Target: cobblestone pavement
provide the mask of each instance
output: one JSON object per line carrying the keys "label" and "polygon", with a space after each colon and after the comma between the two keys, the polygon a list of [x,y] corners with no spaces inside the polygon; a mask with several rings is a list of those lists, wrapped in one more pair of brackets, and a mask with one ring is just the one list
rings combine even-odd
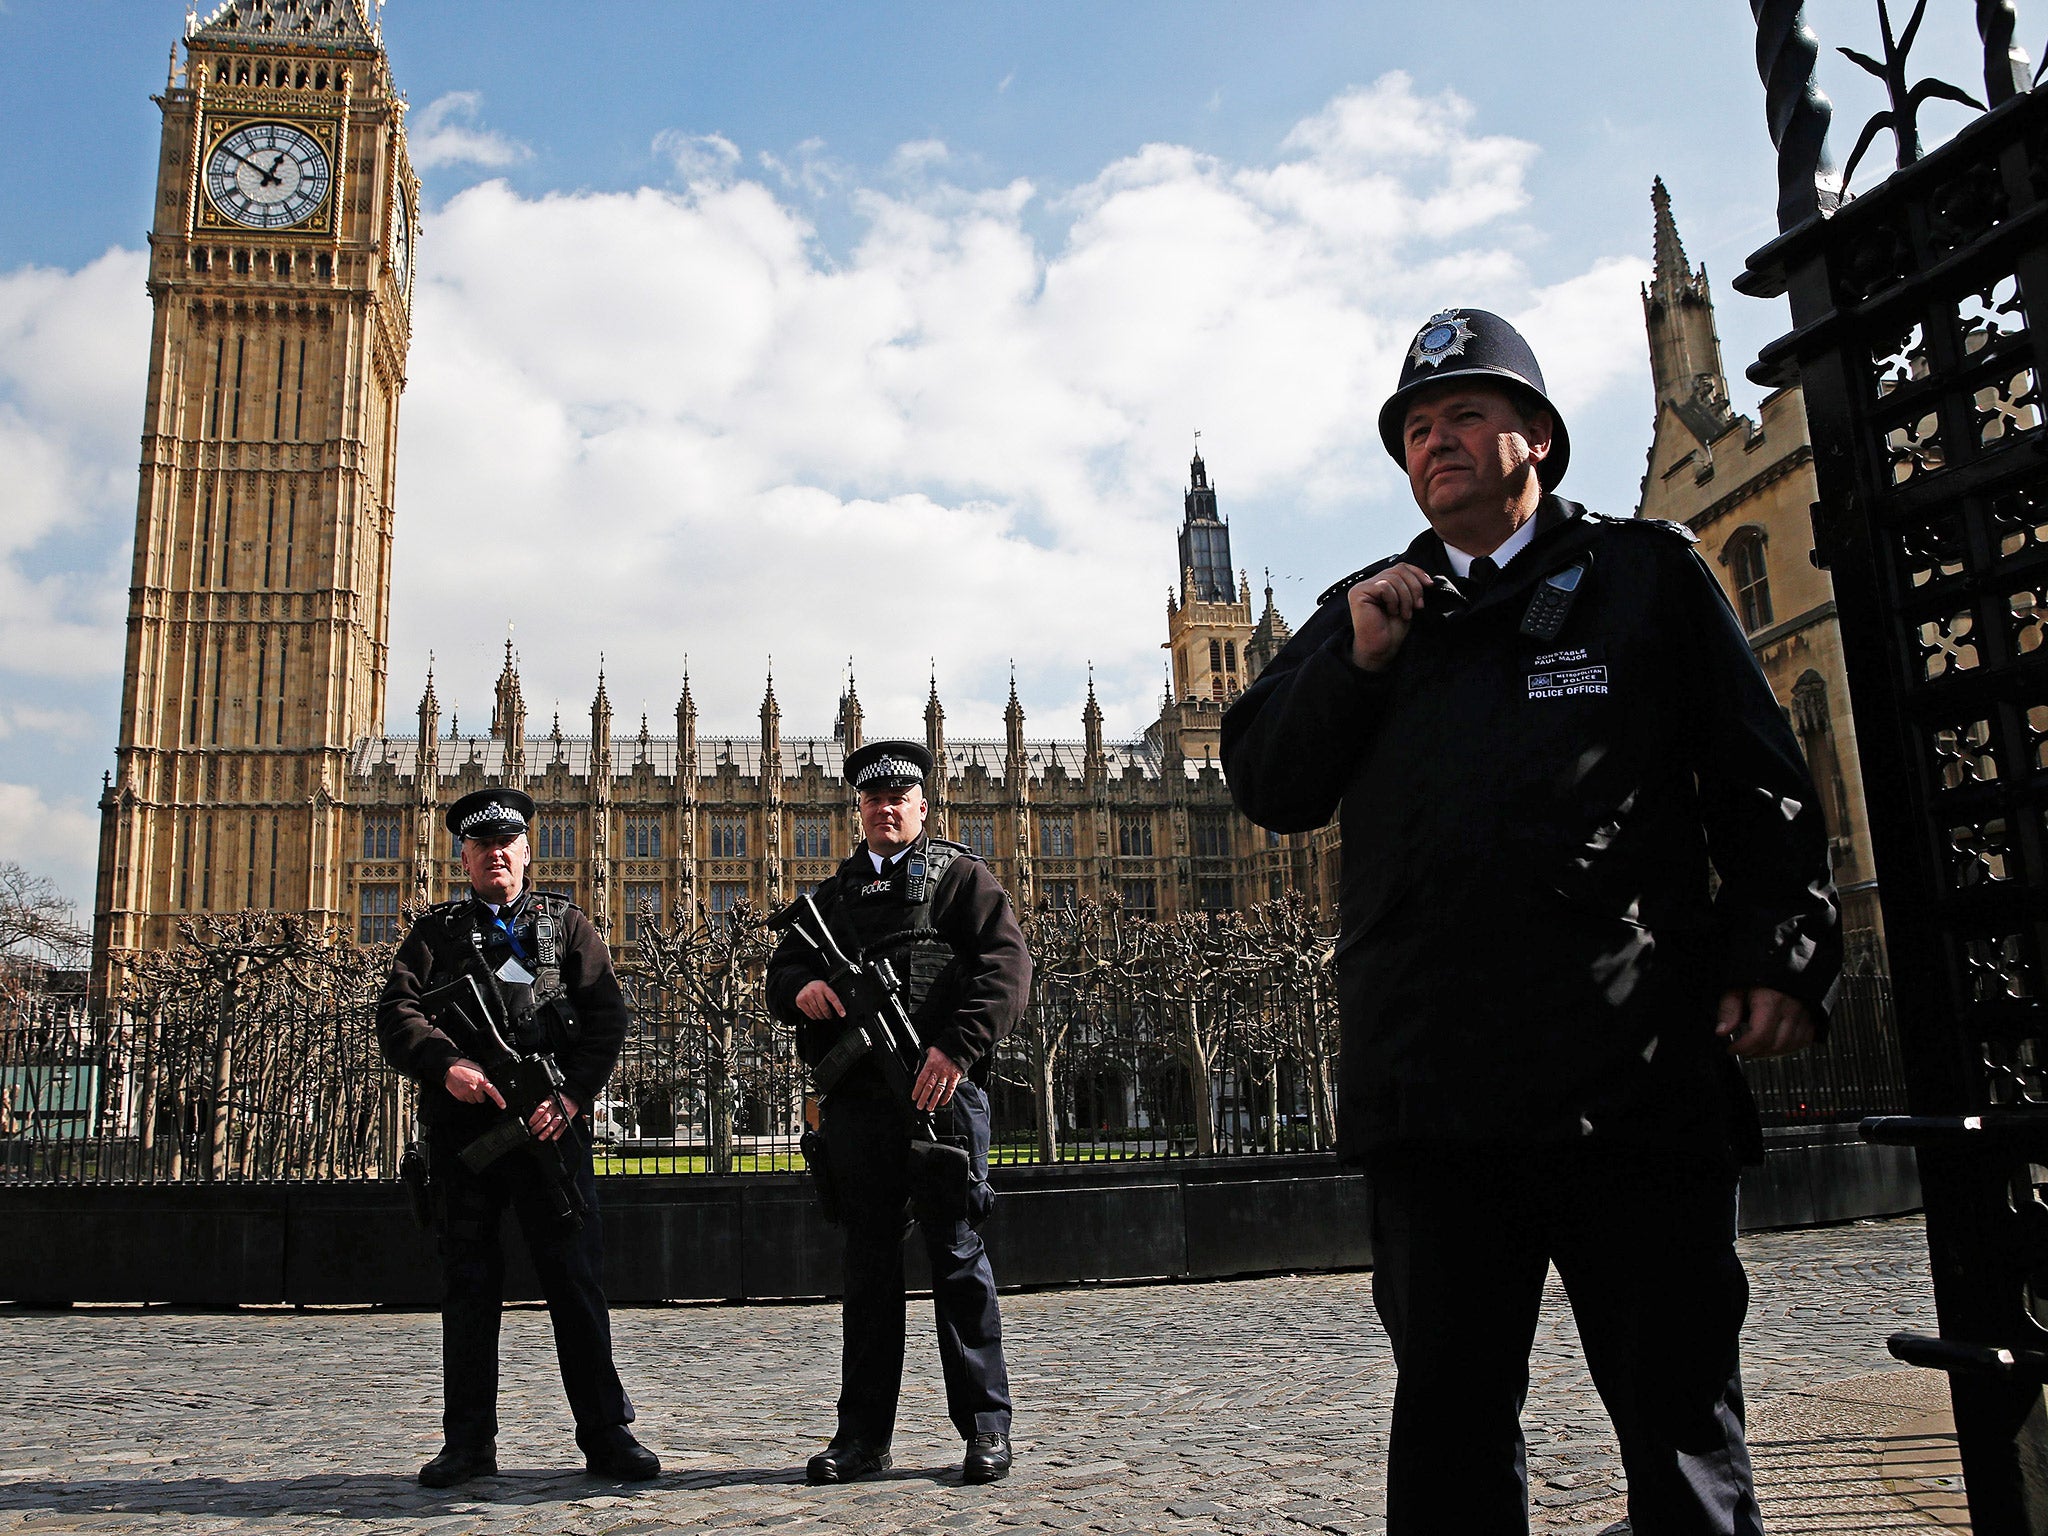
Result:
{"label": "cobblestone pavement", "polygon": [[[350,1310],[0,1309],[0,1531],[551,1532],[1008,1533],[1043,1531],[1293,1533],[1378,1531],[1392,1367],[1363,1273],[1018,1294],[1003,1299],[1017,1413],[1018,1472],[995,1488],[961,1488],[928,1323],[916,1307],[894,1476],[838,1489],[804,1487],[800,1466],[830,1432],[838,1345],[834,1305],[685,1306],[620,1310],[613,1318],[621,1369],[641,1410],[637,1429],[666,1465],[655,1484],[615,1486],[582,1475],[541,1311],[507,1313],[499,1477],[438,1494],[417,1487],[412,1473],[438,1446],[438,1325],[432,1314]],[[1923,1472],[1940,1435],[1941,1381],[1891,1366],[1882,1341],[1899,1326],[1933,1327],[1921,1223],[1907,1219],[1744,1239],[1755,1294],[1746,1341],[1753,1439],[1766,1513],[1774,1532],[1934,1529],[1938,1517],[1884,1480],[1887,1454]],[[1618,1455],[1580,1360],[1570,1316],[1555,1285],[1538,1339],[1527,1421],[1538,1530],[1599,1532],[1622,1515]]]}

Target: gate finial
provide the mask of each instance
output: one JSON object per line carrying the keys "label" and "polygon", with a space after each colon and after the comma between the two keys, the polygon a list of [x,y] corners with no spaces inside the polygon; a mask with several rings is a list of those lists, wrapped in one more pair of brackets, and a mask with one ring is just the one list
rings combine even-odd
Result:
{"label": "gate finial", "polygon": [[1840,183],[1827,157],[1826,138],[1833,110],[1831,101],[1819,87],[1814,72],[1819,43],[1804,18],[1801,0],[1750,0],[1757,25],[1757,66],[1766,90],[1766,109],[1771,138],[1779,153],[1779,186],[1778,219],[1780,231],[1788,230],[1817,213],[1832,213],[1841,201]]}

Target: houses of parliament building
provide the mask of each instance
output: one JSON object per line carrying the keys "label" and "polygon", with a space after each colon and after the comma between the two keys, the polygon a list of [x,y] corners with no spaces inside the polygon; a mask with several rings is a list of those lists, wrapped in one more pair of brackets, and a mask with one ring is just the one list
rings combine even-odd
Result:
{"label": "houses of parliament building", "polygon": [[[535,881],[571,896],[622,946],[650,914],[666,924],[735,906],[773,907],[829,873],[858,835],[840,766],[868,729],[850,677],[833,720],[788,734],[769,680],[754,735],[703,733],[684,677],[671,730],[619,729],[600,674],[584,729],[534,728],[509,644],[487,735],[445,729],[430,671],[410,735],[386,732],[397,424],[410,340],[418,186],[386,53],[361,0],[232,0],[189,28],[166,89],[148,274],[153,313],[117,761],[103,791],[94,929],[96,981],[105,987],[129,953],[171,945],[183,918],[249,909],[296,911],[368,942],[396,938],[408,909],[465,886],[441,814],[457,797],[491,783],[525,787],[543,807],[533,831]],[[1135,740],[1106,741],[1091,682],[1076,734],[1031,734],[1013,683],[1001,740],[949,739],[936,677],[924,709],[935,828],[985,857],[1021,907],[1112,896],[1139,913],[1229,909],[1296,890],[1333,909],[1338,873],[1334,830],[1275,838],[1234,813],[1217,757],[1222,711],[1289,638],[1269,589],[1256,616],[1200,455],[1191,462],[1166,625],[1172,682],[1157,719]],[[1881,943],[1857,755],[1827,578],[1804,558],[1812,454],[1796,389],[1772,394],[1755,422],[1730,409],[1705,273],[1687,263],[1661,182],[1654,190],[1656,275],[1643,294],[1658,413],[1639,514],[1683,520],[1699,535],[1807,752],[1821,787],[1852,933],[1873,955]]]}
{"label": "houses of parliament building", "polygon": [[[119,741],[103,796],[94,927],[96,976],[104,985],[127,954],[172,944],[182,918],[256,908],[292,910],[371,942],[397,937],[405,909],[465,888],[441,814],[459,796],[490,783],[525,787],[544,808],[533,832],[535,882],[573,897],[621,945],[650,914],[665,923],[734,905],[773,906],[829,873],[859,833],[840,765],[867,729],[851,679],[827,731],[786,733],[770,679],[755,735],[702,734],[685,677],[670,732],[620,731],[600,674],[585,730],[535,729],[509,644],[487,736],[446,731],[429,671],[412,735],[385,732],[397,421],[410,338],[418,184],[407,155],[404,111],[377,28],[359,0],[232,0],[190,27],[166,88],[149,272],[153,314]],[[1021,906],[1113,895],[1143,913],[1228,908],[1300,888],[1333,900],[1336,866],[1329,836],[1273,838],[1234,814],[1217,758],[1221,712],[1289,635],[1270,598],[1256,619],[1202,460],[1194,458],[1179,537],[1180,582],[1166,609],[1173,684],[1156,722],[1136,741],[1107,741],[1091,684],[1076,735],[1030,735],[1013,683],[1002,740],[950,740],[936,677],[924,710],[924,735],[942,769],[931,786],[935,828],[985,856]]]}

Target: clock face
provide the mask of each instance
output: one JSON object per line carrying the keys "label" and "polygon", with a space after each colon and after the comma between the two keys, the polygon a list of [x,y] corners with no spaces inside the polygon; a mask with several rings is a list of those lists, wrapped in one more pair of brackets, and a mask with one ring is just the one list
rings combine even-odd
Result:
{"label": "clock face", "polygon": [[391,262],[401,291],[409,290],[411,247],[411,213],[408,196],[402,186],[395,199],[393,228],[391,232]]}
{"label": "clock face", "polygon": [[319,143],[303,130],[283,123],[258,122],[238,126],[217,144],[206,161],[205,176],[208,194],[215,207],[232,222],[254,229],[280,229],[303,223],[317,211],[327,197],[332,179],[329,157]]}

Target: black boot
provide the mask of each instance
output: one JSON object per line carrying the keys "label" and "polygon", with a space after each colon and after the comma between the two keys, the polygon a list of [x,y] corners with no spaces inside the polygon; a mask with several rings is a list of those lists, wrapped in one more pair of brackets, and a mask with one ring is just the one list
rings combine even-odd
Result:
{"label": "black boot", "polygon": [[585,1453],[587,1470],[594,1475],[619,1481],[646,1481],[657,1477],[661,1470],[658,1458],[639,1443],[625,1426],[619,1425],[586,1437],[579,1433],[578,1440]]}
{"label": "black boot", "polygon": [[810,1458],[806,1470],[807,1482],[814,1484],[845,1483],[889,1470],[893,1463],[889,1447],[871,1447],[856,1441],[835,1441],[822,1452]]}
{"label": "black boot", "polygon": [[494,1441],[477,1446],[467,1446],[450,1443],[418,1471],[418,1482],[429,1488],[444,1488],[458,1485],[476,1477],[496,1475],[497,1469]]}
{"label": "black boot", "polygon": [[979,1433],[968,1439],[962,1469],[962,1484],[984,1484],[1006,1478],[1012,1467],[1012,1453],[1008,1435],[994,1433]]}

